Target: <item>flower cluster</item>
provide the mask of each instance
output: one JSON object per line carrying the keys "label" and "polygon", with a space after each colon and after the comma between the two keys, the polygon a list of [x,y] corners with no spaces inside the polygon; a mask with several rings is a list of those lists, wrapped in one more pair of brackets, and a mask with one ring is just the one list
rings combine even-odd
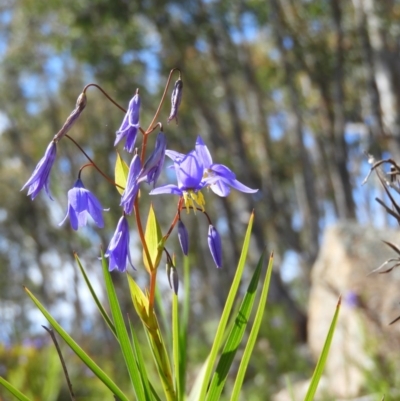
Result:
{"label": "flower cluster", "polygon": [[[140,99],[138,90],[131,100],[119,130],[116,133],[115,145],[125,139],[124,150],[133,154],[120,202],[123,212],[105,255],[109,260],[109,270],[126,271],[128,263],[133,267],[129,249],[130,234],[128,222],[128,217],[134,209],[141,184],[145,182],[153,187],[149,195],[171,194],[180,196],[177,213],[179,218],[175,218],[167,237],[176,223],[179,241],[184,255],[189,255],[189,234],[180,217],[182,209],[204,212],[209,222],[208,243],[212,257],[217,267],[222,267],[222,251],[221,238],[205,210],[205,200],[201,189],[208,187],[218,196],[226,197],[232,188],[245,193],[253,193],[257,191],[246,186],[237,180],[235,174],[225,165],[214,163],[209,150],[200,136],[198,136],[193,150],[186,154],[167,149],[167,138],[162,130],[157,135],[154,149],[144,163],[142,158],[146,147],[147,137],[154,128],[146,132],[141,129],[139,121],[140,107]],[[98,199],[90,191],[85,188],[81,179],[81,169],[75,185],[68,192],[68,206],[66,215],[60,225],[69,218],[72,229],[76,230],[86,225],[89,215],[98,227],[102,228],[104,224],[102,212],[104,211]],[[43,188],[52,200],[49,189],[50,172],[56,157],[56,146],[75,122],[86,105],[86,97],[83,91],[78,100],[77,105],[62,128],[49,144],[44,156],[39,162],[32,175],[22,189],[28,188],[28,194],[33,200]],[[177,183],[156,187],[157,182],[163,167],[165,156],[169,157],[173,162]],[[170,114],[168,120],[177,119],[178,109],[181,102],[183,84],[179,77],[172,93]],[[135,150],[135,145],[139,129],[144,133],[143,152],[141,158]],[[174,289],[177,289],[177,273],[168,254],[171,275]],[[86,155],[92,163],[84,166],[95,165],[93,161]]]}

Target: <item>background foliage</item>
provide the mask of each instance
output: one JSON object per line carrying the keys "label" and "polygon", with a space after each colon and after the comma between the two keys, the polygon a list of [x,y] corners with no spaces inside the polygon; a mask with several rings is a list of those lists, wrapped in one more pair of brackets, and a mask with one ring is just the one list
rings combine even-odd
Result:
{"label": "background foliage", "polygon": [[[217,272],[208,255],[205,222],[188,215],[185,222],[192,237],[193,260],[198,264],[192,268],[193,306],[191,314],[191,339],[202,339],[193,351],[195,360],[205,357],[201,344],[209,339],[211,328],[199,324],[206,315],[210,326],[220,313],[240,250],[240,243],[251,209],[257,210],[253,231],[253,265],[264,247],[275,251],[276,259],[269,301],[276,306],[272,315],[267,316],[258,347],[263,353],[248,374],[249,392],[256,398],[260,388],[274,390],[282,386],[282,373],[294,371],[309,377],[306,358],[298,358],[298,367],[288,355],[297,355],[306,335],[306,304],[310,270],[318,253],[322,229],[336,219],[350,219],[385,223],[373,210],[369,195],[360,195],[359,180],[365,172],[362,149],[373,153],[377,159],[388,151],[394,156],[400,156],[399,42],[400,5],[392,1],[355,0],[351,2],[334,0],[169,1],[165,0],[137,1],[78,0],[58,1],[6,0],[0,4],[0,134],[0,300],[1,341],[9,347],[33,335],[42,336],[37,317],[22,289],[22,283],[32,289],[81,342],[92,336],[86,348],[110,358],[113,348],[89,302],[71,255],[76,250],[89,268],[93,282],[102,288],[98,248],[108,243],[119,215],[116,197],[98,174],[84,171],[85,182],[111,211],[105,215],[107,229],[73,233],[68,225],[58,228],[66,209],[66,194],[73,184],[83,159],[70,142],[62,145],[52,177],[51,188],[55,201],[31,200],[19,192],[49,142],[70,112],[85,83],[98,82],[124,106],[139,87],[143,104],[141,120],[145,126],[154,111],[170,69],[177,66],[183,71],[184,91],[178,126],[173,122],[167,126],[168,106],[160,113],[172,149],[191,150],[198,133],[205,139],[216,159],[237,171],[238,179],[261,191],[252,197],[236,193],[210,202],[208,208],[223,238],[225,267]],[[71,133],[101,165],[112,172],[115,158],[114,137],[123,115],[95,89],[90,89],[87,107]],[[154,209],[164,211],[166,223],[173,214],[174,203],[154,198]],[[119,293],[130,297],[122,280]],[[137,250],[135,260],[141,260]]]}

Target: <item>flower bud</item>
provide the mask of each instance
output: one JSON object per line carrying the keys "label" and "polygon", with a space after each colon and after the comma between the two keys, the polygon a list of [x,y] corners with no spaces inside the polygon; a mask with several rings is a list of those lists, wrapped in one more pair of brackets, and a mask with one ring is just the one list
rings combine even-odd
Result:
{"label": "flower bud", "polygon": [[214,261],[218,268],[222,267],[222,248],[220,236],[214,226],[210,225],[209,224],[208,239],[208,243],[210,251]]}
{"label": "flower bud", "polygon": [[188,233],[186,228],[181,220],[179,220],[178,225],[178,238],[183,252],[186,257],[188,254],[189,242],[189,238]]}
{"label": "flower bud", "polygon": [[170,287],[174,292],[177,296],[178,293],[179,285],[179,279],[177,271],[175,267],[172,263],[168,262],[167,261],[166,268],[167,274]]}
{"label": "flower bud", "polygon": [[57,134],[54,136],[53,141],[56,143],[67,133],[78,118],[85,107],[87,102],[87,99],[85,93],[81,93],[78,98],[76,103],[76,107],[75,108],[68,117],[64,124]]}
{"label": "flower bud", "polygon": [[171,120],[175,119],[178,124],[178,110],[182,99],[183,83],[180,77],[175,83],[173,91],[171,97],[171,110],[170,115],[168,118],[168,124]]}

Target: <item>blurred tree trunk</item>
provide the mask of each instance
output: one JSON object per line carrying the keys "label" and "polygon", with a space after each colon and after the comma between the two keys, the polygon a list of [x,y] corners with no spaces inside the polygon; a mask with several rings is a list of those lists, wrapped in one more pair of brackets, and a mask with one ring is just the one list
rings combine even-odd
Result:
{"label": "blurred tree trunk", "polygon": [[399,92],[394,81],[392,66],[389,56],[390,52],[386,47],[385,40],[382,30],[382,20],[377,10],[378,4],[372,0],[359,0],[354,2],[354,6],[359,14],[363,15],[365,19],[372,54],[374,75],[376,85],[379,95],[381,115],[385,133],[389,138],[389,145],[391,153],[398,159],[400,158],[400,137]]}

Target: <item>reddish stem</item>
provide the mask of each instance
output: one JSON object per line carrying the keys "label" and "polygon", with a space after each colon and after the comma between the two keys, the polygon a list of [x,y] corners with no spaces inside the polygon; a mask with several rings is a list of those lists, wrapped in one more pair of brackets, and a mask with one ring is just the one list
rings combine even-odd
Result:
{"label": "reddish stem", "polygon": [[65,136],[75,144],[78,148],[85,156],[90,162],[97,171],[109,182],[113,185],[120,188],[120,189],[124,190],[125,188],[116,183],[101,170],[89,156],[77,142],[71,137],[67,134]]}
{"label": "reddish stem", "polygon": [[88,84],[84,87],[83,92],[85,94],[88,88],[92,86],[93,86],[100,90],[112,103],[125,113],[127,112],[126,110],[110,97],[100,86],[94,83],[89,83],[91,84]]}

